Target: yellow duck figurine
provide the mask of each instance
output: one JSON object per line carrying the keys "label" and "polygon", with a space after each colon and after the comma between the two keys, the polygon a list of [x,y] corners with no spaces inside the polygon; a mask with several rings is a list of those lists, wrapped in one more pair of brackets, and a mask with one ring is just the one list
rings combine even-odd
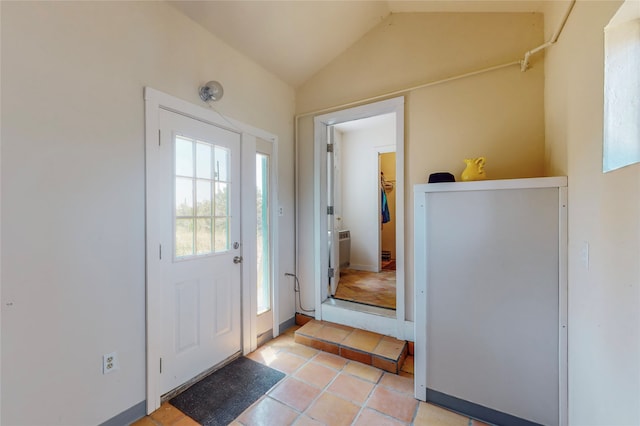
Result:
{"label": "yellow duck figurine", "polygon": [[477,157],[479,158],[464,159],[465,164],[466,162],[466,167],[462,173],[461,178],[462,181],[472,181],[483,180],[487,178],[485,173],[484,168],[486,161],[485,157]]}

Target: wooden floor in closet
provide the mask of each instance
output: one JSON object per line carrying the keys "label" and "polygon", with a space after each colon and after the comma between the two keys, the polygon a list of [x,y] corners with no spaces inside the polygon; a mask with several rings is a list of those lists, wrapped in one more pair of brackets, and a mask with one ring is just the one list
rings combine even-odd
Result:
{"label": "wooden floor in closet", "polygon": [[396,270],[384,269],[380,273],[348,269],[344,269],[340,271],[340,279],[335,298],[389,309],[396,309]]}

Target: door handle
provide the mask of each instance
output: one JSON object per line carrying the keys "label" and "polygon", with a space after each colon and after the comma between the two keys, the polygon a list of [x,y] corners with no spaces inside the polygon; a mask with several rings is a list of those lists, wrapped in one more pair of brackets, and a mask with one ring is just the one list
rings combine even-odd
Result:
{"label": "door handle", "polygon": [[238,264],[242,263],[243,259],[243,257],[241,256],[235,256],[233,259],[234,264]]}

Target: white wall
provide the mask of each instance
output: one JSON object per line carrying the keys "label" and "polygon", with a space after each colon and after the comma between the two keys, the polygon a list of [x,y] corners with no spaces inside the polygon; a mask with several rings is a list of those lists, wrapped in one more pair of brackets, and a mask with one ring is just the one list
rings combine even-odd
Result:
{"label": "white wall", "polygon": [[[636,164],[607,174],[602,173],[604,54],[603,29],[620,5],[618,1],[578,1],[557,44],[548,50],[546,59],[545,100],[547,167],[549,174],[567,174],[569,178],[569,407],[570,425],[640,425],[640,262],[640,165]],[[552,32],[567,3],[558,6],[546,19],[546,28]],[[583,259],[583,251],[588,244],[588,265]]]}
{"label": "white wall", "polygon": [[[491,179],[543,176],[544,170],[544,77],[543,56],[535,56],[529,71],[523,74],[517,66],[407,93],[405,99],[405,213],[405,290],[406,320],[413,321],[413,185],[427,182],[429,172],[449,171],[459,177],[464,167],[463,158],[487,156],[487,173]],[[523,53],[543,43],[543,19],[540,14],[522,13],[402,13],[391,15],[296,91],[296,111],[301,114],[360,100],[424,83],[522,59]],[[313,114],[299,119],[298,163],[299,167],[298,205],[299,209],[298,260],[303,302],[307,306],[314,306],[313,169]]]}
{"label": "white wall", "polygon": [[380,193],[378,166],[378,150],[385,145],[395,144],[395,118],[391,114],[388,119],[381,121],[376,121],[362,129],[343,131],[342,136],[342,178],[341,182],[342,204],[342,228],[351,230],[351,268],[355,269],[378,272],[379,244],[378,238],[380,223],[379,199]]}
{"label": "white wall", "polygon": [[[293,89],[209,34],[164,2],[1,2],[2,177],[2,335],[2,412],[0,422],[5,425],[87,425],[100,423],[145,400],[145,335],[144,120],[143,86],[149,86],[202,106],[196,91],[199,85],[214,78],[224,84],[225,96],[215,107],[229,116],[279,135],[280,203],[285,213],[280,219],[280,272],[293,272],[293,158],[292,141]],[[294,308],[291,282],[281,280],[280,322],[292,317]],[[120,358],[120,370],[108,375],[101,375],[101,355],[116,350]]]}

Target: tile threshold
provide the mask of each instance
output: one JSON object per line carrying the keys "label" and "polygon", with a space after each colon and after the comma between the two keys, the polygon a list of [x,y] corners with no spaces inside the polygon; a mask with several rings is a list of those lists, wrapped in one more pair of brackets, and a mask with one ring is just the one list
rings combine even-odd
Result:
{"label": "tile threshold", "polygon": [[323,321],[311,320],[297,330],[294,336],[295,342],[304,345],[340,356],[347,359],[373,366],[394,374],[399,374],[408,353],[408,347],[407,342],[379,334],[333,323]]}

